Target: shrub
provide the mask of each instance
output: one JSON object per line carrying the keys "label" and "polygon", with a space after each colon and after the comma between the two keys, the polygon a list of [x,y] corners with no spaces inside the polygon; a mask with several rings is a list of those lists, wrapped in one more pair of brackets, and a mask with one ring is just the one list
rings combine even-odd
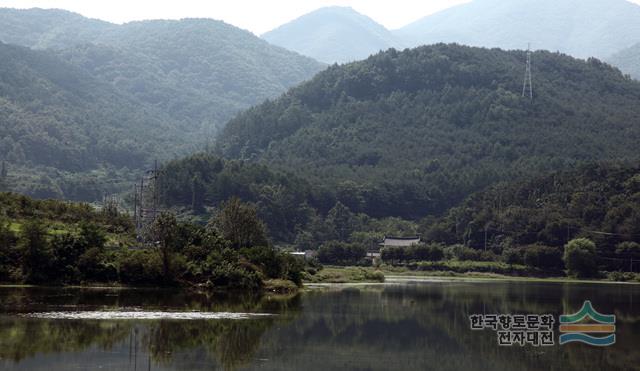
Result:
{"label": "shrub", "polygon": [[454,245],[445,248],[445,256],[449,259],[456,259],[462,261],[481,261],[481,251],[470,248],[463,245],[458,244]]}
{"label": "shrub", "polygon": [[77,266],[83,281],[94,282],[115,282],[118,278],[117,268],[114,263],[110,262],[101,248],[95,247],[88,250],[79,257]]}
{"label": "shrub", "polygon": [[598,270],[596,260],[596,245],[591,240],[584,238],[571,240],[565,247],[564,256],[565,265],[570,275],[578,277],[592,277],[596,275]]}
{"label": "shrub", "polygon": [[366,250],[362,245],[356,244],[349,244],[342,242],[332,241],[322,245],[318,251],[318,258],[320,262],[324,264],[347,265],[355,265],[360,263],[366,256]]}
{"label": "shrub", "polygon": [[558,248],[539,245],[533,245],[525,248],[524,251],[524,263],[528,266],[546,270],[561,270],[563,267],[562,254],[562,250]]}
{"label": "shrub", "polygon": [[120,281],[127,284],[159,284],[163,282],[163,266],[162,261],[159,255],[149,250],[137,250],[133,251],[124,251],[119,257],[118,261]]}
{"label": "shrub", "polygon": [[405,259],[407,260],[422,261],[439,261],[444,258],[444,254],[442,245],[438,244],[431,244],[427,245],[421,244],[419,245],[413,246],[408,249]]}
{"label": "shrub", "polygon": [[518,264],[524,264],[524,254],[522,249],[512,247],[508,247],[503,250],[501,257],[502,261],[506,263],[511,265]]}

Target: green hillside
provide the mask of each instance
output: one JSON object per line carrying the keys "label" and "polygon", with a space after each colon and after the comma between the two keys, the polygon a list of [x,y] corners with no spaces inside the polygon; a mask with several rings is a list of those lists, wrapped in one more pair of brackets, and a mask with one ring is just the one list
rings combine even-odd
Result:
{"label": "green hillside", "polygon": [[625,242],[640,242],[640,166],[600,165],[588,165],[572,171],[556,173],[523,181],[497,185],[471,196],[460,205],[452,209],[442,218],[425,220],[422,230],[426,239],[449,244],[462,243],[477,249],[484,249],[486,240],[487,248],[498,253],[511,246],[524,246],[538,244],[560,248],[569,240],[580,237],[589,238],[595,242],[600,256],[610,257],[602,262],[613,266],[633,255],[634,259],[640,258],[640,245],[629,244],[619,245]]}
{"label": "green hillside", "polygon": [[190,218],[203,224],[210,216],[217,214],[224,203],[236,197],[255,205],[259,216],[265,223],[270,235],[276,243],[293,245],[301,249],[316,249],[324,242],[334,240],[358,242],[365,246],[376,245],[384,234],[397,235],[416,233],[416,223],[394,218],[376,219],[362,213],[355,213],[336,200],[338,194],[335,189],[312,182],[292,173],[245,161],[223,159],[211,154],[200,153],[167,163],[161,170],[160,181],[160,200],[164,206],[178,212],[185,218]]}
{"label": "green hillside", "polygon": [[163,20],[135,22],[119,25],[88,19],[68,11],[35,9],[21,10],[0,8],[0,41],[34,48],[55,50],[61,58],[85,69],[96,77],[112,84],[118,89],[162,110],[175,120],[186,121],[197,131],[197,135],[210,134],[240,110],[279,94],[288,88],[310,77],[323,68],[322,64],[284,49],[271,45],[250,33],[220,21],[205,19]]}
{"label": "green hillside", "polygon": [[525,53],[439,44],[400,52],[393,50],[376,55],[364,61],[330,68],[275,100],[266,102],[239,115],[226,126],[218,141],[218,150],[225,156],[252,160],[293,171],[336,190],[339,200],[352,210],[374,216],[397,216],[415,218],[444,211],[471,193],[501,180],[514,179],[594,161],[638,159],[640,84],[626,78],[615,69],[596,60],[580,61],[564,55],[546,52],[534,52],[534,101],[521,97]]}
{"label": "green hillside", "polygon": [[65,48],[70,45],[90,42],[103,33],[115,29],[117,25],[98,20],[86,18],[78,14],[63,10],[55,9],[45,9],[35,8],[26,10],[22,9],[0,8],[0,41],[7,43],[25,46],[38,49],[57,48]]}
{"label": "green hillside", "polygon": [[[12,189],[42,197],[67,197],[73,199],[99,199],[105,191],[113,190],[113,181],[129,178],[131,169],[139,169],[151,163],[154,158],[184,153],[189,145],[180,134],[183,127],[171,122],[163,113],[141,104],[116,90],[110,85],[94,78],[87,72],[45,52],[0,43],[0,121],[0,157],[7,162],[9,184]],[[109,184],[99,185],[100,178],[82,179],[84,175],[94,171],[116,173]],[[172,146],[170,152],[162,148]]]}
{"label": "green hillside", "polygon": [[8,162],[11,189],[38,197],[51,197],[81,200],[97,200],[104,194],[130,189],[133,177],[157,159],[162,161],[204,148],[220,126],[240,110],[279,94],[322,69],[323,65],[313,60],[271,45],[248,32],[218,21],[201,19],[174,21],[148,21],[117,25],[88,19],[67,11],[34,9],[26,10],[0,9],[0,40],[40,50],[35,52],[2,44],[6,58],[0,59],[3,88],[0,93],[1,119],[9,122],[0,129],[1,160]]}

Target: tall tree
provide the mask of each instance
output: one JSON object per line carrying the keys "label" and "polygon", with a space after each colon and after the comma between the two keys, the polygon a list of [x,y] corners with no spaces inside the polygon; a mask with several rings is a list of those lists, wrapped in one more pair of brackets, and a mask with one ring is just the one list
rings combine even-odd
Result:
{"label": "tall tree", "polygon": [[268,246],[267,232],[263,222],[259,219],[256,208],[253,204],[243,203],[238,197],[233,197],[228,201],[223,203],[220,211],[211,222],[218,228],[223,237],[231,242],[234,248],[239,248],[257,246]]}
{"label": "tall tree", "polygon": [[6,161],[3,160],[1,165],[0,172],[0,192],[3,192],[8,190],[8,170],[7,166]]}
{"label": "tall tree", "polygon": [[20,238],[20,246],[22,250],[22,272],[27,283],[41,283],[47,281],[48,266],[51,258],[46,237],[46,230],[44,226],[41,222],[35,220],[26,222],[22,227]]}
{"label": "tall tree", "polygon": [[161,257],[163,268],[163,279],[167,282],[171,281],[172,277],[171,272],[172,258],[176,247],[176,243],[178,236],[178,226],[176,218],[174,214],[169,212],[162,212],[155,220],[151,226],[151,230],[150,233],[157,250]]}

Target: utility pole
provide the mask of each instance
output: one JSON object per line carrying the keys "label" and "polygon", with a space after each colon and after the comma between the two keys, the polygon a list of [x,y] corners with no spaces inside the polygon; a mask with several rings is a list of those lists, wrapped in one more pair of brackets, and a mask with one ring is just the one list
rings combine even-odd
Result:
{"label": "utility pole", "polygon": [[533,100],[532,80],[531,59],[531,47],[528,43],[526,66],[522,93],[522,97],[527,97],[531,100]]}

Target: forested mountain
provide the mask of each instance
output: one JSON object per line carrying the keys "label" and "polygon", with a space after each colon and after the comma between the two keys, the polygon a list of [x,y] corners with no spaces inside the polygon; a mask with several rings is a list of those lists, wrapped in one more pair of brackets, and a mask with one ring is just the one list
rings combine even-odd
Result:
{"label": "forested mountain", "polygon": [[102,34],[118,27],[117,25],[98,20],[86,18],[78,14],[63,10],[53,9],[43,9],[35,8],[26,10],[20,9],[0,8],[0,41],[7,43],[25,46],[38,49],[57,48],[65,48],[71,45],[91,42]]}
{"label": "forested mountain", "polygon": [[608,59],[610,63],[618,67],[625,73],[629,74],[636,79],[640,79],[640,42],[631,47],[623,50],[617,53]]}
{"label": "forested mountain", "polygon": [[[0,153],[8,172],[11,188],[42,197],[60,197],[65,195],[69,198],[94,199],[101,197],[102,192],[113,189],[115,178],[101,188],[99,173],[120,170],[126,179],[130,169],[140,168],[151,162],[154,158],[184,153],[189,145],[181,134],[182,127],[172,122],[163,114],[139,103],[120,93],[109,84],[97,80],[84,70],[70,64],[45,51],[35,51],[22,47],[0,43],[0,144]],[[83,185],[83,175],[97,170],[96,176]],[[73,180],[66,178],[72,173],[77,174]]]}
{"label": "forested mountain", "polygon": [[[426,221],[423,233],[427,240],[448,243],[464,243],[475,248],[484,248],[486,234],[487,248],[500,250],[509,246],[524,246],[534,244],[561,247],[572,238],[585,237],[595,241],[601,255],[612,255],[621,242],[640,242],[640,165],[626,166],[603,164],[585,166],[572,171],[556,173],[523,181],[497,185],[471,196],[458,207],[451,209],[443,218]],[[637,248],[635,254],[640,253]]]}
{"label": "forested mountain", "polygon": [[564,55],[546,52],[534,52],[534,100],[521,97],[525,52],[439,44],[399,52],[392,50],[375,55],[364,61],[330,68],[275,100],[266,102],[239,115],[228,124],[219,138],[217,148],[224,156],[252,160],[295,171],[318,184],[330,185],[335,190],[339,200],[353,211],[375,216],[397,216],[415,218],[444,211],[471,193],[500,180],[524,178],[532,174],[561,169],[592,161],[639,159],[638,144],[640,137],[640,83],[626,78],[616,69],[594,59],[582,61]]}
{"label": "forested mountain", "polygon": [[348,7],[326,7],[314,11],[262,35],[263,38],[269,42],[329,64],[349,62],[363,59],[382,50],[403,45],[394,35],[380,24]]}
{"label": "forested mountain", "polygon": [[144,21],[117,25],[89,19],[67,11],[32,9],[26,10],[0,9],[0,40],[38,49],[53,49],[64,59],[87,70],[95,76],[111,83],[117,88],[161,109],[174,118],[191,122],[195,128],[208,127],[210,132],[232,117],[239,110],[281,93],[290,87],[310,77],[323,67],[320,63],[266,43],[248,32],[222,22],[208,19],[186,19],[178,21]]}
{"label": "forested mountain", "polygon": [[395,31],[397,35],[413,46],[443,42],[454,42],[473,46],[496,47],[507,49],[523,49],[531,42],[533,49],[543,49],[563,52],[581,58],[595,57],[606,58],[619,51],[640,41],[640,6],[624,0],[474,0],[472,2],[461,5],[433,14]]}
{"label": "forested mountain", "polygon": [[399,235],[416,233],[416,224],[395,218],[375,219],[367,215],[354,213],[337,199],[338,194],[334,188],[309,181],[292,173],[245,161],[223,159],[209,153],[200,153],[169,162],[161,168],[159,197],[163,206],[179,212],[183,218],[194,218],[201,223],[219,212],[221,205],[236,197],[256,205],[259,217],[266,222],[270,236],[279,244],[293,244],[300,249],[317,249],[323,242],[335,240],[358,242],[366,246],[376,246],[384,234]]}
{"label": "forested mountain", "polygon": [[[42,103],[24,100],[19,104],[29,105],[28,110],[43,113],[40,122],[33,116],[20,118],[20,123],[9,126],[24,128],[0,137],[4,141],[20,146],[28,158],[19,161],[7,151],[0,159],[8,161],[12,175],[12,189],[41,197],[43,190],[33,190],[33,184],[44,184],[45,195],[87,200],[106,191],[95,186],[104,183],[97,175],[105,175],[101,165],[121,173],[135,172],[151,158],[166,159],[202,148],[220,126],[240,110],[279,94],[322,69],[323,65],[313,60],[271,45],[248,32],[218,21],[201,19],[190,19],[178,21],[148,21],[117,25],[91,20],[66,11],[33,9],[29,10],[0,9],[0,40],[43,50],[37,53],[29,53],[23,50],[9,59],[0,59],[0,67],[6,74],[6,88],[1,97],[14,103],[16,91],[29,91],[31,95],[47,95],[39,80],[63,82],[63,89],[80,89],[76,83],[85,89],[75,99],[79,102],[55,100],[56,96]],[[88,124],[53,117],[50,111],[63,110],[67,115],[84,117]],[[39,64],[36,75],[32,77],[28,58],[47,60]],[[39,141],[26,139],[36,135],[26,127],[37,127]],[[26,86],[10,76],[24,74]],[[46,121],[57,120],[65,123],[62,129]],[[99,114],[100,110],[112,111],[121,106],[120,113]],[[101,170],[89,177],[82,179],[92,170]],[[59,139],[57,129],[66,135],[63,140]],[[58,173],[58,171],[74,171],[75,175]],[[7,113],[1,119],[16,120]],[[102,155],[84,153],[87,148]],[[100,132],[86,132],[89,126]],[[123,180],[112,173],[108,178]],[[38,153],[44,153],[39,159],[32,158]],[[58,153],[70,151],[65,157]],[[89,99],[97,94],[101,99]],[[6,50],[20,50],[6,46]],[[48,144],[38,148],[40,142]],[[64,71],[64,81],[59,75]]]}

